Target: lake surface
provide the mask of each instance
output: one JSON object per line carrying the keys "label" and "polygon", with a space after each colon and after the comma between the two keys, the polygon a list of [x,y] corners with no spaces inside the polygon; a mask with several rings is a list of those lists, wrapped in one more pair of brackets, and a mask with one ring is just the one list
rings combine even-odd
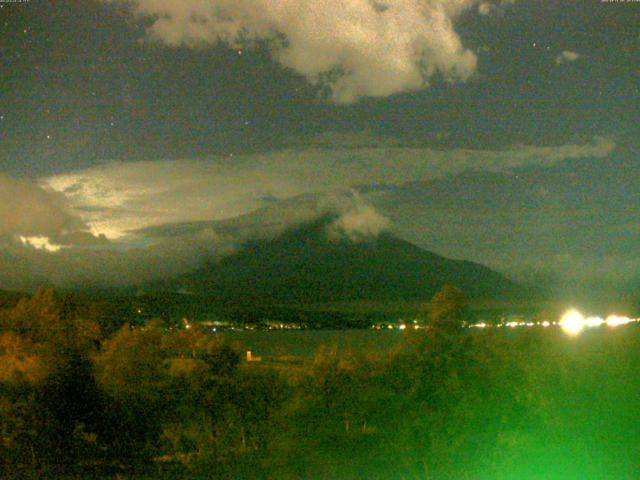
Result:
{"label": "lake surface", "polygon": [[254,355],[262,356],[283,355],[302,356],[306,357],[313,356],[323,344],[337,349],[338,352],[345,353],[351,351],[360,353],[365,352],[383,352],[392,348],[403,339],[403,332],[396,330],[377,330],[363,329],[361,330],[281,330],[259,331],[225,331],[222,335],[229,340],[239,342],[247,350],[251,350]]}
{"label": "lake surface", "polygon": [[[405,333],[397,329],[392,330],[384,329],[380,330],[368,329],[318,330],[305,329],[299,330],[229,330],[215,335],[221,335],[230,340],[239,343],[244,350],[251,350],[255,356],[281,356],[286,355],[302,357],[311,357],[323,346],[334,348],[340,353],[381,353],[391,349],[404,339]],[[602,326],[585,328],[580,334],[568,334],[558,325],[549,326],[549,330],[556,333],[566,339],[568,347],[575,343],[578,337],[585,339],[592,337],[598,337],[617,330],[629,334],[636,334],[640,325],[638,319],[628,319],[630,324],[618,327]],[[544,328],[540,325],[528,326],[523,325],[513,328],[500,328],[508,338],[512,338],[533,328],[538,329]],[[464,331],[471,333],[477,329],[471,328]]]}

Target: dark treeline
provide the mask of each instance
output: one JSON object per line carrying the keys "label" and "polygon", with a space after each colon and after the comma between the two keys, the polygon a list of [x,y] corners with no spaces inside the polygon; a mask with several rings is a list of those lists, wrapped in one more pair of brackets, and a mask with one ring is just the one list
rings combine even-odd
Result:
{"label": "dark treeline", "polygon": [[[209,321],[213,320],[237,327],[267,328],[269,322],[291,324],[310,329],[348,329],[367,328],[376,323],[395,323],[399,317],[410,315],[416,312],[399,309],[389,312],[372,311],[352,312],[309,307],[308,305],[277,305],[248,298],[234,302],[217,300],[210,297],[172,293],[156,293],[136,295],[112,295],[106,294],[84,295],[76,300],[92,308],[105,334],[110,334],[126,323],[139,325],[155,319],[160,320],[166,325],[181,326],[184,317],[192,321]],[[3,303],[0,297],[0,309]]]}
{"label": "dark treeline", "polygon": [[52,290],[42,290],[2,314],[0,340],[0,478],[38,478],[429,479],[637,478],[640,471],[639,336],[634,326],[567,340],[551,329],[532,329],[509,339],[496,328],[462,334],[459,319],[466,314],[454,289],[436,296],[431,304],[429,329],[408,332],[402,344],[382,354],[340,353],[326,345],[310,360],[244,362],[240,348],[197,328],[170,330],[158,322],[104,329],[98,312],[69,298],[59,298]]}

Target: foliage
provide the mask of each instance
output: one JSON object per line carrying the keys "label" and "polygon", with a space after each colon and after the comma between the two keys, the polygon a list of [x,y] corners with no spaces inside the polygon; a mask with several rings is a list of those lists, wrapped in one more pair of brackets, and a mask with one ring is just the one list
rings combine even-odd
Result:
{"label": "foliage", "polygon": [[189,329],[169,329],[155,321],[142,326],[125,325],[106,338],[73,298],[60,298],[48,290],[20,302],[1,319],[0,348],[0,478],[206,478],[435,479],[634,478],[639,468],[640,407],[633,396],[640,373],[640,335],[632,327],[568,340],[542,327],[513,336],[502,329],[463,330],[464,302],[458,290],[446,287],[433,298],[430,328],[405,334],[404,341],[384,353],[346,352],[323,345],[312,359],[242,362],[239,347],[192,324]]}
{"label": "foliage", "polygon": [[466,311],[466,300],[462,291],[457,287],[450,285],[444,285],[441,290],[434,295],[429,306],[429,321],[431,326],[446,331],[455,331],[459,330],[464,319]]}

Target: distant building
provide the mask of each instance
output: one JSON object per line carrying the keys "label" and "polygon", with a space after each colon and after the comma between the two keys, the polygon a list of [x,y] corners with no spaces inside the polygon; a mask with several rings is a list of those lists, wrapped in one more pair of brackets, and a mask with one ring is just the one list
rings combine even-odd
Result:
{"label": "distant building", "polygon": [[253,356],[252,351],[247,351],[246,354],[246,361],[249,362],[258,362],[262,361],[262,357],[257,356]]}

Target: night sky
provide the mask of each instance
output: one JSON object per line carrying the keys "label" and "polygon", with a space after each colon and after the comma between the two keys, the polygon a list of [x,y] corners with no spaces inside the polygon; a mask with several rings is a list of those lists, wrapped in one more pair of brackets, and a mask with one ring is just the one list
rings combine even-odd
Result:
{"label": "night sky", "polygon": [[[574,280],[634,280],[640,272],[640,2],[573,1],[381,0],[229,0],[33,1],[0,4],[0,288],[28,288],[43,280],[66,285],[96,279],[103,282],[133,282],[190,269],[205,257],[223,255],[240,241],[230,223],[245,221],[244,237],[269,233],[334,209],[351,221],[350,228],[375,234],[386,227],[420,246],[446,256],[481,262],[516,277],[547,275]],[[189,234],[180,236],[184,222],[190,222]]]}

